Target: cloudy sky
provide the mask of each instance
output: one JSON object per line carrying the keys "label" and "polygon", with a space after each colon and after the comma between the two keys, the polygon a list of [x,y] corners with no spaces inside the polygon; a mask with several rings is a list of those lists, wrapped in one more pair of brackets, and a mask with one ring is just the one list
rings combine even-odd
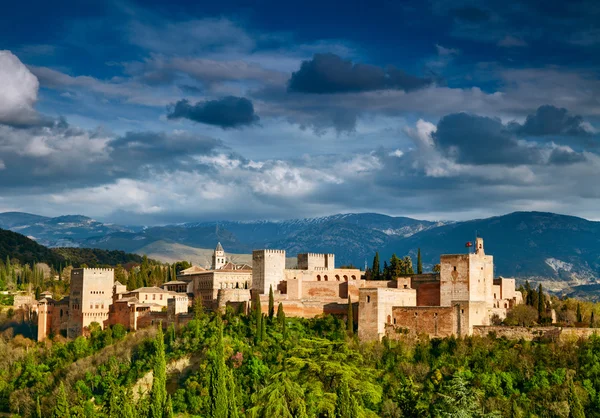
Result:
{"label": "cloudy sky", "polygon": [[428,219],[467,219],[524,210],[543,210],[600,220],[600,3],[596,1],[409,1],[329,2],[235,1],[201,2],[147,0],[143,1],[6,3],[0,16],[0,211],[18,210],[47,215],[80,214],[118,223],[152,224],[221,219],[280,219],[366,211]]}

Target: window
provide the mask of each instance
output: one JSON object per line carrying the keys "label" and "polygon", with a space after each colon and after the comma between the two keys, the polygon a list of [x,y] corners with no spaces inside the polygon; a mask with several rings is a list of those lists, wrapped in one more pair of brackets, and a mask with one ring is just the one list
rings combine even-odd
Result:
{"label": "window", "polygon": [[153,300],[157,299],[156,298],[156,294],[151,295],[153,296]]}
{"label": "window", "polygon": [[146,301],[148,299],[148,295],[146,293],[145,298]]}
{"label": "window", "polygon": [[350,276],[352,277],[352,280],[356,280],[356,276],[354,275]]}
{"label": "window", "polygon": [[455,272],[457,270],[456,266],[454,266],[453,269]]}
{"label": "window", "polygon": [[321,276],[319,275],[317,275],[317,280],[320,281],[321,281]]}
{"label": "window", "polygon": [[367,303],[370,303],[370,298],[371,300],[370,296],[367,296]]}
{"label": "window", "polygon": [[324,281],[328,281],[328,276],[326,275],[324,275]]}
{"label": "window", "polygon": [[393,324],[396,325],[396,318],[393,319]]}
{"label": "window", "polygon": [[160,300],[163,300],[163,296],[161,293],[160,298]]}

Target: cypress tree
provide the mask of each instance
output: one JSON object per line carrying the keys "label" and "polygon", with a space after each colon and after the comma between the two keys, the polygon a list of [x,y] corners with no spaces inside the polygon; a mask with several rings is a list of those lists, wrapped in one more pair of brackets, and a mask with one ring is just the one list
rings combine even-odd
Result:
{"label": "cypress tree", "polygon": [[376,253],[373,260],[372,272],[372,276],[373,280],[379,280],[381,275],[380,262],[379,258],[379,254],[377,251]]}
{"label": "cypress tree", "polygon": [[347,330],[349,335],[352,336],[354,331],[353,316],[353,309],[352,304],[351,297],[349,294],[348,299],[348,309],[347,316],[348,314],[347,323]]}
{"label": "cypress tree", "polygon": [[281,327],[282,333],[285,339],[286,331],[286,320],[285,313],[283,308],[283,304],[280,302],[278,306],[277,317],[278,322]]}
{"label": "cypress tree", "polygon": [[265,341],[267,339],[266,322],[266,317],[264,314],[261,319],[261,341]]}
{"label": "cypress tree", "polygon": [[591,312],[590,323],[590,328],[595,328],[595,318],[594,311]]}
{"label": "cypress tree", "polygon": [[417,274],[421,274],[423,273],[423,269],[421,256],[421,252],[420,248],[418,248],[417,261]]}
{"label": "cypress tree", "polygon": [[162,323],[159,323],[158,330],[155,340],[155,355],[154,362],[153,381],[150,396],[150,403],[149,418],[162,418],[165,409],[167,397],[166,388],[166,366],[164,342],[162,327]]}
{"label": "cypress tree", "polygon": [[227,379],[227,370],[224,361],[223,328],[221,319],[217,316],[217,341],[213,355],[211,367],[209,395],[210,395],[210,418],[228,418],[228,397],[226,381]]}
{"label": "cypress tree", "polygon": [[269,295],[269,300],[268,311],[269,319],[272,319],[274,315],[274,296],[273,292],[272,285],[270,286]]}
{"label": "cypress tree", "polygon": [[173,418],[173,410],[172,403],[170,395],[167,398],[167,403],[166,401],[165,409],[163,417],[166,418]]}
{"label": "cypress tree", "polygon": [[577,322],[581,322],[583,321],[583,317],[582,316],[580,303],[578,303],[577,306],[576,316],[577,318]]}
{"label": "cypress tree", "polygon": [[543,292],[542,284],[539,285],[538,296],[538,319],[540,323],[543,319],[545,315],[545,300]]}
{"label": "cypress tree", "polygon": [[569,412],[569,418],[585,418],[585,414],[584,409],[578,396],[576,392],[575,393],[575,388],[572,379],[569,379],[569,391],[568,402],[570,411]]}
{"label": "cypress tree", "polygon": [[238,395],[233,374],[233,373],[230,369],[228,372],[227,386],[228,394],[228,406],[229,418],[239,418],[238,405]]}
{"label": "cypress tree", "polygon": [[37,396],[36,399],[36,418],[42,418],[42,415],[40,401],[39,396]]}
{"label": "cypress tree", "polygon": [[61,381],[58,392],[56,404],[53,413],[52,418],[66,418],[70,417],[70,411],[69,404],[63,382]]}

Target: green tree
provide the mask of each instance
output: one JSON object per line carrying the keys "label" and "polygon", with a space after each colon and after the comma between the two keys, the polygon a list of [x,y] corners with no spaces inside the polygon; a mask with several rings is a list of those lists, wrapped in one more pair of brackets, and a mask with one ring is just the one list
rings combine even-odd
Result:
{"label": "green tree", "polygon": [[265,341],[267,338],[267,334],[266,327],[267,319],[266,315],[262,315],[261,322],[261,341]]}
{"label": "green tree", "polygon": [[209,396],[210,396],[210,418],[228,418],[228,411],[227,374],[227,370],[224,361],[223,326],[221,319],[217,315],[217,340],[211,360]]}
{"label": "green tree", "polygon": [[569,418],[585,418],[586,416],[582,405],[578,395],[577,394],[572,379],[569,379],[569,393],[568,397],[569,409]]}
{"label": "green tree", "polygon": [[282,302],[280,302],[278,306],[277,317],[278,322],[281,328],[282,332],[285,338],[286,330],[286,319],[284,310]]}
{"label": "green tree", "polygon": [[354,331],[353,307],[352,304],[351,297],[352,296],[348,295],[348,300],[347,321],[347,331],[350,336],[352,336]]}
{"label": "green tree", "polygon": [[351,394],[349,388],[347,379],[343,378],[338,386],[336,395],[337,393],[335,412],[335,418],[358,418],[359,414],[358,410],[358,406],[355,398]]}
{"label": "green tree", "polygon": [[272,285],[270,285],[269,292],[269,300],[268,311],[269,319],[272,319],[274,315],[274,296],[273,292]]}
{"label": "green tree", "polygon": [[422,274],[423,272],[422,260],[421,256],[421,252],[420,248],[418,248],[417,259],[417,274]]}
{"label": "green tree", "polygon": [[595,315],[593,310],[592,310],[590,318],[590,328],[595,328]]}
{"label": "green tree", "polygon": [[37,396],[36,399],[36,418],[42,418],[42,415],[40,401],[39,396]]}
{"label": "green tree", "polygon": [[540,282],[538,292],[538,308],[537,306],[538,312],[538,320],[540,324],[543,320],[545,315],[545,299],[543,291],[542,285]]}
{"label": "green tree", "polygon": [[251,418],[271,418],[275,417],[282,418],[307,418],[305,398],[305,394],[301,386],[284,371],[272,375],[269,384],[257,393],[252,396],[254,406],[250,409],[249,414]]}
{"label": "green tree", "polygon": [[164,413],[167,399],[166,384],[166,366],[164,340],[162,328],[162,323],[159,323],[158,330],[155,340],[155,350],[153,376],[153,381],[150,396],[150,405],[149,418],[162,418]]}
{"label": "green tree", "polygon": [[171,398],[172,397],[168,396],[167,399],[163,416],[165,418],[173,418],[173,408]]}
{"label": "green tree", "polygon": [[581,306],[579,302],[577,305],[576,315],[577,321],[577,322],[581,323],[583,320],[581,309]]}
{"label": "green tree", "polygon": [[55,418],[66,418],[70,417],[70,408],[65,389],[63,382],[61,381],[57,394],[57,398],[55,406],[52,417]]}
{"label": "green tree", "polygon": [[371,274],[372,274],[372,279],[375,280],[379,280],[381,277],[381,270],[380,265],[379,254],[377,251],[374,257]]}

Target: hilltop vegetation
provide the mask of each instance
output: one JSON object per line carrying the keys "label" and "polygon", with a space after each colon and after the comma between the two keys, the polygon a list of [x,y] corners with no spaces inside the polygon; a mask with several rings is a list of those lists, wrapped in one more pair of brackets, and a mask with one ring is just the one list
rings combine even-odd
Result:
{"label": "hilltop vegetation", "polygon": [[[479,337],[390,341],[363,344],[348,336],[347,324],[330,316],[312,319],[286,319],[282,311],[276,316],[237,315],[230,311],[222,317],[198,311],[195,319],[180,329],[170,328],[153,336],[150,329],[127,337],[121,326],[103,331],[93,327],[91,339],[81,337],[67,343],[57,339],[53,343],[37,344],[22,338],[0,344],[0,410],[21,416],[102,417],[169,417],[173,416],[232,417],[383,417],[388,418],[411,417],[600,417],[600,338],[595,336],[587,340],[558,342],[548,341],[529,342]],[[149,393],[136,397],[132,388],[150,370],[154,371]],[[167,375],[166,365],[178,359],[189,365],[181,374]]]}

